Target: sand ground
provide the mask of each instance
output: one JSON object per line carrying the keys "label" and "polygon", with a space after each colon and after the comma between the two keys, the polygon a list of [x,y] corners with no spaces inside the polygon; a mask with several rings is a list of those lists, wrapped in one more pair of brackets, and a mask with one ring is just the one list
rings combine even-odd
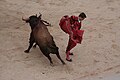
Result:
{"label": "sand ground", "polygon": [[[86,80],[84,79],[91,80],[102,80],[107,76],[117,75],[117,79],[119,78],[120,72],[120,17],[120,0],[0,0],[0,55],[0,80]],[[24,51],[28,46],[28,41],[29,37],[30,29],[29,25],[22,21],[22,16],[25,17],[29,17],[29,16],[34,14],[38,14],[39,12],[43,14],[42,18],[47,21],[51,23],[53,27],[48,27],[48,28],[50,32],[53,36],[56,44],[59,48],[59,51],[62,58],[66,63],[67,64],[63,66],[59,60],[57,59],[55,55],[51,55],[52,58],[54,63],[54,67],[50,66],[49,62],[46,57],[42,54],[38,47],[35,49],[31,49],[30,53],[28,54],[24,53]],[[74,60],[71,64],[65,60],[65,49],[67,45],[68,37],[68,35],[63,32],[60,28],[58,24],[61,17],[67,14],[70,15],[79,15],[80,12],[84,12],[87,14],[87,18],[83,22],[82,27],[85,31],[84,38],[82,44],[76,46],[73,50],[74,54],[75,55],[70,57]]]}

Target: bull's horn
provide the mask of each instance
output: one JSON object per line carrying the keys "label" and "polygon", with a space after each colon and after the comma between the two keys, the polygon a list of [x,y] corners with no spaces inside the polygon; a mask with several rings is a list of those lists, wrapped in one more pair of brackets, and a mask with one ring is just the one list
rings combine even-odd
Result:
{"label": "bull's horn", "polygon": [[22,16],[22,20],[25,21],[29,20],[29,18],[23,18]]}

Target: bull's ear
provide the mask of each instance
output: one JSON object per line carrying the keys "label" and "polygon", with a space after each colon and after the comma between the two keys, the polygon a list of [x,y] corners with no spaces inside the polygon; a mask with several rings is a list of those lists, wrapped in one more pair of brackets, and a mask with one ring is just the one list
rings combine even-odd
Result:
{"label": "bull's ear", "polygon": [[39,15],[41,18],[42,15],[39,11]]}
{"label": "bull's ear", "polygon": [[39,14],[38,18],[41,19],[42,14],[39,12]]}

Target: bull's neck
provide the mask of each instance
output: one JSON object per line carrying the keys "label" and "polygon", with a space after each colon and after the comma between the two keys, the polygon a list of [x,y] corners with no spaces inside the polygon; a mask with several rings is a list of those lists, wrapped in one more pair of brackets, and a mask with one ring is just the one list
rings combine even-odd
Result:
{"label": "bull's neck", "polygon": [[[42,20],[39,20],[38,25],[45,25],[44,24]],[[41,26],[41,27],[42,27],[43,26]]]}

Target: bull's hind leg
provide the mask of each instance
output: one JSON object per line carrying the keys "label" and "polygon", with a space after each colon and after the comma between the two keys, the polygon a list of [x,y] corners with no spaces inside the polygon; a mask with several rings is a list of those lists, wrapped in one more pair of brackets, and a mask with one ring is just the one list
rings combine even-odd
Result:
{"label": "bull's hind leg", "polygon": [[48,55],[44,55],[49,59],[51,65],[53,65],[52,59],[51,58],[49,54],[46,54]]}
{"label": "bull's hind leg", "polygon": [[56,53],[57,57],[58,57],[64,66],[65,63],[61,58],[59,54],[59,53],[60,52]]}

